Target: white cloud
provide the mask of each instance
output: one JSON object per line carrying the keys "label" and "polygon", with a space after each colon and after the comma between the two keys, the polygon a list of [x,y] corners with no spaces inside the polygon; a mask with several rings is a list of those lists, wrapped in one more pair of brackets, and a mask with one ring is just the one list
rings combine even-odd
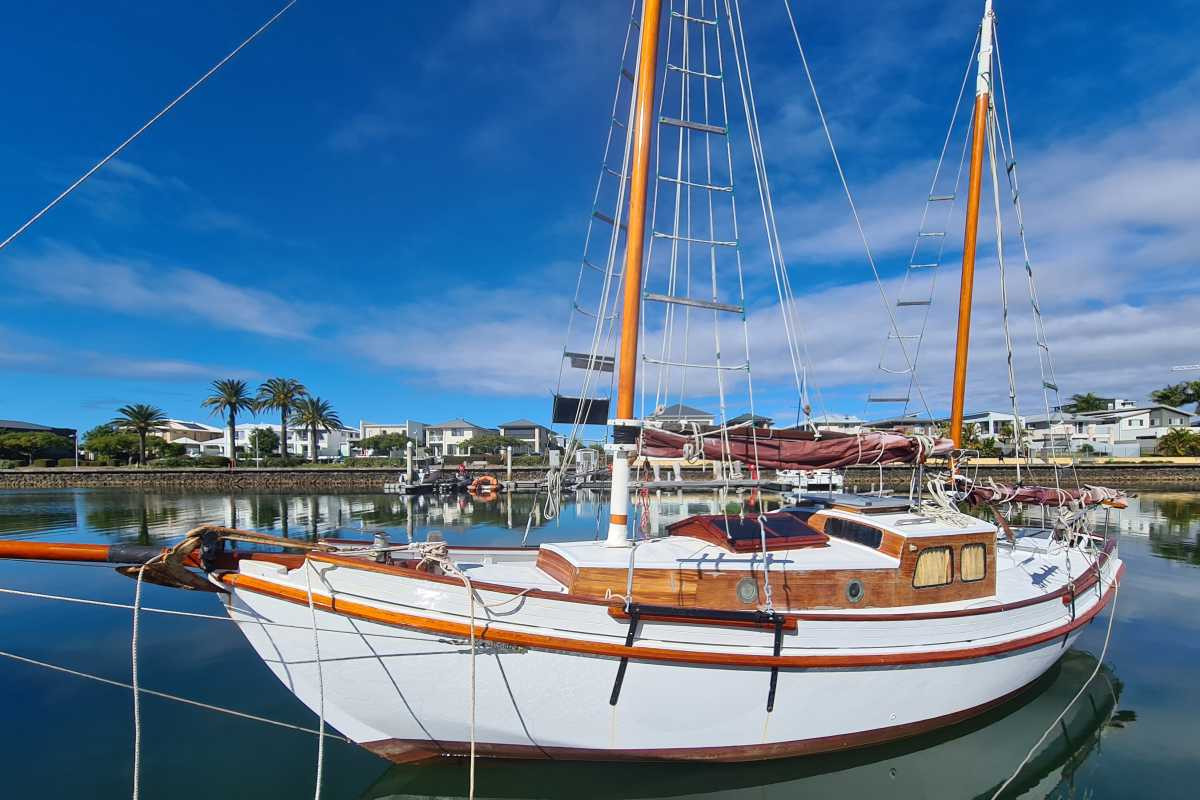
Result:
{"label": "white cloud", "polygon": [[148,358],[101,352],[85,348],[72,350],[58,344],[0,327],[0,368],[7,370],[124,379],[139,379],[169,381],[185,379],[211,379],[216,376],[251,378],[257,377],[257,373],[244,369],[171,358]]}
{"label": "white cloud", "polygon": [[70,246],[49,241],[38,254],[12,259],[6,270],[20,286],[47,299],[86,307],[135,315],[164,317],[285,339],[300,339],[308,337],[316,325],[312,304],[289,300],[264,290],[239,286],[187,268],[149,263],[143,260],[86,254]]}

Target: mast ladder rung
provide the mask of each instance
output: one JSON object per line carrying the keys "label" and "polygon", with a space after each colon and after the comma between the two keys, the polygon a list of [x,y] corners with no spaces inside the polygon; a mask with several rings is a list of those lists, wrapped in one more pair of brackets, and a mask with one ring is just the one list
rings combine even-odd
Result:
{"label": "mast ladder rung", "polygon": [[728,241],[712,240],[681,236],[656,231],[652,234],[656,238],[668,239],[696,244],[712,246],[737,247],[737,241]]}
{"label": "mast ladder rung", "polygon": [[945,232],[920,232],[918,235],[919,238],[941,238],[946,236]]}
{"label": "mast ladder rung", "polygon": [[877,366],[879,370],[887,374],[894,375],[907,375],[912,374],[912,369],[907,367],[900,369],[894,369],[881,365]]}
{"label": "mast ladder rung", "polygon": [[619,179],[625,177],[618,171],[613,169],[607,165],[604,165],[603,170],[608,174]]}
{"label": "mast ladder rung", "polygon": [[[577,303],[573,303],[574,309],[578,312],[593,319],[597,319],[597,314],[584,308]],[[614,319],[616,315],[615,314],[604,317],[605,321]]]}
{"label": "mast ladder rung", "polygon": [[693,369],[707,369],[725,371],[745,371],[749,369],[749,362],[734,365],[712,364],[700,364],[688,362],[679,362],[661,359],[649,356],[644,356],[643,360],[645,363],[657,365]]}
{"label": "mast ladder rung", "polygon": [[635,81],[634,75],[626,68],[621,69],[621,76],[626,78],[632,85]]}
{"label": "mast ladder rung", "polygon": [[612,125],[622,129],[626,127],[624,123],[615,117],[612,117],[611,122]]}
{"label": "mast ladder rung", "polygon": [[644,299],[652,301],[693,307],[740,314],[744,312],[744,308],[739,305],[730,304],[713,301],[648,292],[644,294]]}
{"label": "mast ladder rung", "polygon": [[724,192],[733,192],[733,185],[720,185],[695,182],[680,178],[673,177],[665,175],[657,175],[659,180],[686,186],[692,188]]}
{"label": "mast ladder rung", "polygon": [[910,340],[915,340],[921,338],[919,334],[908,334],[910,335],[898,334],[889,330],[887,338],[889,339]]}
{"label": "mast ladder rung", "polygon": [[602,273],[607,272],[604,268],[591,262],[590,260],[585,258],[582,263],[585,266]]}
{"label": "mast ladder rung", "polygon": [[910,396],[881,396],[869,395],[867,399],[868,402],[879,403],[906,403],[910,401]]}
{"label": "mast ladder rung", "polygon": [[1060,388],[1055,384],[1044,380],[1042,384],[1044,388],[1057,392]]}
{"label": "mast ladder rung", "polygon": [[701,24],[716,26],[717,22],[715,19],[711,19],[689,16],[677,11],[670,11],[671,15],[686,22],[693,22]]}
{"label": "mast ladder rung", "polygon": [[931,195],[927,198],[929,202],[933,202],[950,201],[956,198],[956,194],[951,194],[947,195]]}
{"label": "mast ladder rung", "polygon": [[718,135],[726,135],[727,128],[710,124],[662,116],[659,120],[660,123],[677,127],[694,130],[700,132]]}
{"label": "mast ladder rung", "polygon": [[909,263],[909,269],[933,269],[938,267],[941,265],[935,262],[933,263]]}
{"label": "mast ladder rung", "polygon": [[701,71],[692,70],[685,67],[679,66],[672,64],[667,64],[666,68],[671,71],[679,72],[690,76],[713,80],[721,80],[723,76],[719,74],[708,73]]}
{"label": "mast ladder rung", "polygon": [[933,300],[897,300],[897,307],[920,306],[930,306]]}
{"label": "mast ladder rung", "polygon": [[[593,217],[598,220],[606,223],[611,226],[616,224],[616,221],[610,216],[598,210],[593,212]],[[627,230],[627,225],[622,222],[620,226],[622,230]]]}

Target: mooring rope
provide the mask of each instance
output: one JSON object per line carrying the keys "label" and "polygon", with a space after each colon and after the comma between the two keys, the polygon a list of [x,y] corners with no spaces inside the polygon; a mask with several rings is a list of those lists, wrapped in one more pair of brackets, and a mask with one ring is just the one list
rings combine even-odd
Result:
{"label": "mooring rope", "polygon": [[[315,568],[307,558],[304,565],[306,582],[307,602],[311,619],[315,660],[318,682],[319,712],[319,722],[318,731],[323,734],[325,727],[325,701],[323,671],[321,660],[317,620],[311,583],[311,572]],[[318,739],[314,800],[320,800],[322,783],[324,757],[325,753],[325,739],[322,734]]]}
{"label": "mooring rope", "polygon": [[1116,615],[1120,583],[1114,579],[1113,586],[1114,592],[1113,601],[1103,647],[1093,672],[1063,710],[1046,729],[1011,775],[992,796],[991,800],[996,800],[1018,776],[1021,771],[1029,762],[1050,733],[1058,726],[1072,707],[1082,696],[1100,671],[1109,646],[1113,625]]}
{"label": "mooring rope", "polygon": [[138,660],[139,626],[139,611],[146,564],[142,564],[137,573],[132,616],[131,657],[132,666],[131,673],[134,730],[132,776],[132,800],[139,800],[140,794],[141,732],[140,701]]}
{"label": "mooring rope", "polygon": [[[139,687],[136,692],[235,717],[301,732],[335,739],[349,743],[354,743],[349,738],[333,733],[323,733],[314,729],[196,700],[165,692]],[[134,690],[134,685],[113,679],[16,654],[11,652],[0,650],[0,656],[18,662],[124,689]]]}

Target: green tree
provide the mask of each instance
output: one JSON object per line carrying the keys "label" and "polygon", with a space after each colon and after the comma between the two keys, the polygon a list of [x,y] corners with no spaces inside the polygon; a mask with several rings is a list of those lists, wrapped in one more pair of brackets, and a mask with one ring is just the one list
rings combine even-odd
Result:
{"label": "green tree", "polygon": [[1192,381],[1169,385],[1151,393],[1150,397],[1156,403],[1176,407],[1182,407],[1189,404],[1196,404],[1196,411],[1200,414],[1200,381]]}
{"label": "green tree", "polygon": [[172,442],[168,442],[161,437],[152,435],[146,438],[146,449],[151,458],[161,458],[181,456],[185,455],[186,449],[183,445]]}
{"label": "green tree", "polygon": [[393,450],[404,451],[411,439],[403,433],[387,433],[361,439],[356,443],[356,447],[362,450],[371,450],[378,454],[386,455]]}
{"label": "green tree", "polygon": [[214,380],[211,385],[213,394],[202,401],[202,405],[209,408],[211,414],[222,416],[227,426],[230,463],[236,467],[236,453],[235,442],[237,414],[242,411],[256,412],[258,408],[256,400],[249,395],[246,381],[232,378]]}
{"label": "green tree", "polygon": [[116,461],[127,462],[136,457],[138,450],[138,437],[134,434],[115,430],[111,424],[104,424],[93,428],[86,433],[81,441],[81,448],[85,451],[94,455],[110,458]]}
{"label": "green tree", "polygon": [[280,412],[281,428],[281,454],[286,458],[288,454],[288,425],[289,417],[300,399],[308,395],[306,387],[297,380],[289,378],[271,378],[262,383],[257,390],[256,403],[258,410],[274,409]]}
{"label": "green tree", "polygon": [[251,432],[249,439],[249,448],[248,452],[252,452],[257,456],[269,456],[273,454],[275,450],[279,445],[279,435],[271,428],[257,428]]}
{"label": "green tree", "polygon": [[505,447],[511,446],[516,450],[526,446],[527,442],[518,438],[489,433],[477,434],[465,442],[459,447],[467,447],[471,453],[487,453],[496,454],[502,452]]}
{"label": "green tree", "polygon": [[30,432],[17,432],[0,435],[0,449],[25,457],[30,464],[37,456],[69,451],[72,446],[71,440],[53,433],[32,431]]}
{"label": "green tree", "polygon": [[1072,395],[1068,404],[1064,405],[1064,410],[1073,413],[1079,413],[1095,411],[1102,411],[1108,409],[1108,401],[1090,392],[1083,394],[1076,394]]}
{"label": "green tree", "polygon": [[1170,456],[1200,456],[1200,434],[1184,428],[1174,428],[1159,439],[1156,445],[1156,452],[1161,455]]}
{"label": "green tree", "polygon": [[160,429],[167,418],[165,412],[159,408],[148,404],[139,403],[124,406],[116,410],[119,416],[110,423],[116,428],[129,431],[137,435],[139,443],[138,454],[138,464],[144,466],[146,459],[146,438],[153,432]]}
{"label": "green tree", "polygon": [[292,410],[292,420],[298,426],[308,431],[309,440],[310,460],[315,464],[318,460],[317,442],[319,430],[331,431],[335,428],[342,428],[343,424],[329,402],[312,395],[305,395],[296,402]]}

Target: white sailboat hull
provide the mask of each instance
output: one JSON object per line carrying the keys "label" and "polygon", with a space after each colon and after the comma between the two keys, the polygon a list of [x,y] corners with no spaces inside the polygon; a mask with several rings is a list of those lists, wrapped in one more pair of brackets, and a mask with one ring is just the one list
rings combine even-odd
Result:
{"label": "white sailboat hull", "polygon": [[[1004,612],[903,622],[802,621],[781,652],[784,657],[878,655],[882,666],[780,668],[772,713],[766,712],[771,668],[629,659],[616,706],[610,704],[620,657],[558,650],[553,642],[623,642],[627,626],[607,615],[607,607],[479,591],[484,604],[511,601],[490,614],[489,629],[547,636],[547,645],[526,647],[480,639],[475,660],[474,737],[481,755],[591,759],[671,759],[748,760],[833,750],[904,737],[982,712],[1029,685],[1054,664],[1108,599],[1121,563],[1113,558],[1103,569],[1105,594],[1095,588],[1078,596],[1074,616],[1060,597]],[[321,655],[320,676],[315,665],[311,613],[304,599],[235,587],[229,609],[252,645],[280,680],[316,713],[323,685],[325,719],[339,732],[379,754],[399,761],[466,752],[472,738],[471,646],[464,637],[316,609]],[[467,620],[464,587],[409,580],[341,567],[312,572],[313,591],[323,600],[325,591],[392,614],[420,612],[422,620]],[[722,655],[771,655],[772,632],[644,622],[638,645]],[[273,580],[304,588],[303,570],[279,571]],[[1032,646],[1004,649],[1015,642],[1055,634]],[[945,660],[950,653],[986,652],[990,649],[1004,652]],[[553,630],[545,624],[550,613],[558,614]]]}

